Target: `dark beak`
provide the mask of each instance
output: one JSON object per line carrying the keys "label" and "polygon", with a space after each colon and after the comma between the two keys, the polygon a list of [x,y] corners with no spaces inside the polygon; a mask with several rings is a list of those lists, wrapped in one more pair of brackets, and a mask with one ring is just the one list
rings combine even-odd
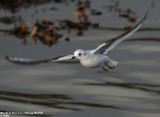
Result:
{"label": "dark beak", "polygon": [[70,59],[74,59],[76,57],[74,56]]}

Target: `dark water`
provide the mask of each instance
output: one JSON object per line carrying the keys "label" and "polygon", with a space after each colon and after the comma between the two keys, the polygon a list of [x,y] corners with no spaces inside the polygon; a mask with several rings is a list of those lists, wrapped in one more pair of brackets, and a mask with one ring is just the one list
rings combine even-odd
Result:
{"label": "dark water", "polygon": [[[108,72],[103,71],[100,69],[88,69],[83,67],[79,64],[55,63],[51,63],[36,65],[19,65],[11,63],[3,58],[7,55],[37,59],[44,59],[72,53],[77,48],[91,49],[96,47],[108,39],[109,39],[125,31],[123,30],[87,29],[82,36],[76,36],[76,32],[72,31],[69,35],[67,31],[59,31],[65,36],[70,38],[70,42],[67,42],[62,38],[55,44],[50,47],[37,40],[37,44],[35,44],[31,37],[27,36],[25,40],[12,35],[0,31],[0,112],[43,112],[43,114],[35,115],[36,116],[79,117],[86,117],[90,116],[97,117],[160,117],[160,56],[160,44],[159,40],[160,34],[158,29],[160,25],[160,9],[158,0],[136,0],[132,1],[124,0],[120,1],[119,8],[126,9],[131,8],[136,14],[137,21],[133,23],[128,21],[126,18],[120,18],[115,10],[111,11],[105,5],[114,4],[116,0],[100,0],[102,1],[93,0],[91,6],[91,7],[103,12],[102,15],[98,16],[93,15],[89,15],[90,20],[93,22],[99,22],[100,27],[110,27],[123,29],[123,27],[130,25],[135,25],[144,15],[148,8],[149,14],[142,28],[147,30],[142,30],[135,33],[129,40],[124,42],[119,45],[112,51],[108,54],[112,59],[120,62],[117,68]],[[49,19],[49,20],[62,19],[66,18],[72,20],[72,12],[76,7],[75,3],[69,2],[57,3],[51,2],[46,4],[32,5],[29,7],[21,7],[14,13],[7,9],[0,9],[0,16],[21,16],[23,19],[22,23],[26,23],[31,30],[36,19],[42,20]],[[7,25],[9,24],[0,23],[1,29],[5,29],[14,28],[15,23]],[[49,9],[53,6],[57,8],[57,12]],[[90,14],[90,9],[87,9],[86,13]],[[30,116],[21,114],[20,116]],[[38,12],[34,13],[36,9]]]}

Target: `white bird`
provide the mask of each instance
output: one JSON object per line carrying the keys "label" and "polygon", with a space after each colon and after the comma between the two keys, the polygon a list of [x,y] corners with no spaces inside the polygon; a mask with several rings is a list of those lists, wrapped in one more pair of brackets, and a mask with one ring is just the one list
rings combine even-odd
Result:
{"label": "white bird", "polygon": [[47,62],[57,62],[62,61],[71,60],[75,58],[78,59],[83,66],[89,68],[101,68],[106,71],[109,71],[106,69],[113,69],[117,66],[118,62],[113,60],[109,58],[106,54],[110,51],[121,42],[126,39],[134,33],[142,26],[143,22],[146,18],[147,16],[147,12],[146,14],[142,20],[135,26],[130,30],[116,37],[111,39],[100,45],[95,49],[91,50],[87,50],[79,49],[74,52],[74,54],[63,56],[58,57],[50,59],[44,60],[35,60],[20,58],[8,56],[6,56],[6,59],[10,61],[15,63],[26,64],[35,64]]}

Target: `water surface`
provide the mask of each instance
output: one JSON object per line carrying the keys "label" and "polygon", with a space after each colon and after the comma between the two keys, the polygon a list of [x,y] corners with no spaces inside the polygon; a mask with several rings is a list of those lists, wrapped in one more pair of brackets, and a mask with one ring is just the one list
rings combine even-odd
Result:
{"label": "water surface", "polygon": [[[160,61],[159,31],[153,30],[144,30],[136,32],[133,36],[130,37],[130,41],[126,41],[117,46],[115,49],[108,54],[112,59],[120,62],[117,68],[108,72],[106,72],[100,69],[88,69],[83,67],[79,64],[50,63],[37,65],[19,65],[11,63],[3,58],[7,55],[37,59],[44,59],[72,53],[77,48],[91,49],[96,47],[105,41],[125,31],[123,30],[118,31],[116,30],[107,30],[91,29],[85,31],[83,36],[76,36],[76,32],[72,31],[70,35],[65,31],[61,31],[64,36],[68,36],[70,38],[70,42],[66,42],[63,38],[59,40],[57,44],[55,44],[50,47],[41,43],[38,39],[35,45],[31,37],[26,38],[28,44],[24,45],[24,40],[17,37],[16,36],[1,32],[0,37],[0,111],[19,112],[44,112],[43,116],[72,117],[78,116],[79,117],[89,117],[87,116],[101,117],[160,117],[160,74],[159,70],[160,66],[159,59]],[[90,15],[90,8],[86,11],[89,15],[91,22],[100,22],[100,27],[110,27],[123,29],[123,27],[130,25],[134,26],[144,15],[148,8],[149,14],[142,28],[159,28],[160,23],[159,20],[159,0],[136,0],[132,1],[124,0],[120,1],[120,8],[124,9],[131,8],[136,13],[137,21],[133,23],[129,22],[127,19],[118,17],[118,13],[114,11],[110,12],[105,6],[116,3],[114,0],[107,1],[103,0],[100,1],[92,0],[92,8],[102,11],[102,15],[98,16],[94,16]],[[66,18],[72,20],[72,12],[76,7],[75,3],[67,2],[69,3],[56,3],[52,2],[47,4],[33,5],[26,8],[22,7],[17,12],[12,13],[6,9],[0,9],[1,16],[8,15],[21,16],[26,24],[32,29],[36,19],[42,20],[49,19],[49,20],[62,19]],[[1,29],[6,29],[14,27],[14,24],[7,25],[0,22]],[[48,10],[53,6],[59,9],[57,11]],[[35,9],[39,11],[35,14]]]}

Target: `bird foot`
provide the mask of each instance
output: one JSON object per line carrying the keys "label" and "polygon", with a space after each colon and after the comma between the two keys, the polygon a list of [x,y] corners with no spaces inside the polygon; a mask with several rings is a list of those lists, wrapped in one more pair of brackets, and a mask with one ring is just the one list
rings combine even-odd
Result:
{"label": "bird foot", "polygon": [[115,66],[112,67],[106,64],[106,66],[110,69],[115,69]]}

